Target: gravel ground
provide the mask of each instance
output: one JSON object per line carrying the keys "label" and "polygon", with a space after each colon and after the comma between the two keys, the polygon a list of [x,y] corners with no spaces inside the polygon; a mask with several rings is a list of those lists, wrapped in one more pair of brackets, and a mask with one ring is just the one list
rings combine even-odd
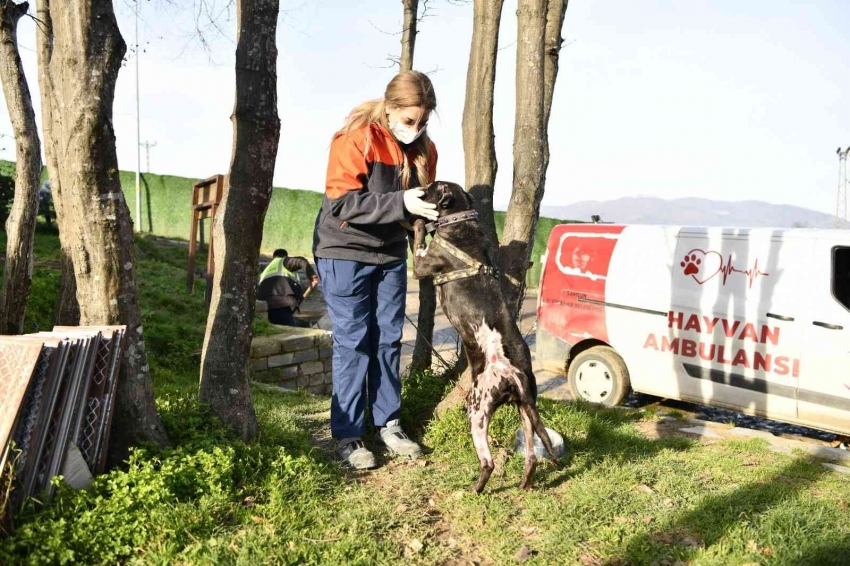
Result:
{"label": "gravel ground", "polygon": [[[739,427],[765,431],[777,435],[795,435],[815,439],[832,444],[839,439],[838,435],[831,433],[807,427],[785,423],[761,417],[753,416],[726,409],[711,407],[675,400],[664,400],[660,403],[665,407],[679,410],[692,414],[694,418],[712,422],[725,423],[731,423]],[[659,401],[659,398],[647,395],[633,393],[627,399],[623,405],[633,408],[639,408]]]}

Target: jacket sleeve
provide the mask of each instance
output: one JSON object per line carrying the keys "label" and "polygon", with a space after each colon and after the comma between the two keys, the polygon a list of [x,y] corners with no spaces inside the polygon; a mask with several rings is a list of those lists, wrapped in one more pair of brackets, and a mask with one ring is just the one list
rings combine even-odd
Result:
{"label": "jacket sleeve", "polygon": [[316,274],[308,260],[302,257],[286,257],[284,260],[284,267],[288,270],[294,272],[303,269],[306,273],[308,279],[311,280],[316,277]]}
{"label": "jacket sleeve", "polygon": [[364,189],[368,179],[369,169],[365,154],[365,139],[351,133],[338,135],[332,142],[327,173],[326,192],[332,215],[340,220],[360,224],[388,224],[405,220],[405,211],[402,191],[385,194],[374,193]]}
{"label": "jacket sleeve", "polygon": [[431,141],[430,146],[428,165],[428,180],[429,184],[435,182],[436,178],[437,161],[438,157],[437,150],[435,144]]}

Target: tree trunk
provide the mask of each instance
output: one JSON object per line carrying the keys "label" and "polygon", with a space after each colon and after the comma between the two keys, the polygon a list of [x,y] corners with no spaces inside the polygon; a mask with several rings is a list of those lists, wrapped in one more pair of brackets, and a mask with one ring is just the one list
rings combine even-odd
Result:
{"label": "tree trunk", "polygon": [[432,368],[432,346],[437,347],[433,343],[433,336],[435,313],[437,305],[436,300],[436,289],[432,278],[428,277],[419,280],[419,304],[416,339],[411,362],[411,368],[423,370]]}
{"label": "tree trunk", "polygon": [[141,324],[136,277],[136,266],[132,223],[120,183],[112,118],[115,85],[126,47],[120,34],[111,0],[38,0],[40,25],[37,37],[46,153],[63,248],[73,262],[77,297],[80,308],[80,323],[84,325],[127,325],[126,344],[118,386],[109,450],[109,463],[114,466],[126,458],[130,447],[145,442],[167,445],[168,439],[156,410]]}
{"label": "tree trunk", "polygon": [[211,303],[203,351],[200,398],[211,405],[213,412],[245,441],[257,434],[257,423],[252,401],[248,368],[255,302],[258,259],[264,220],[271,196],[272,183],[280,132],[280,122],[277,111],[276,29],[279,7],[279,0],[237,0],[236,99],[232,117],[234,136],[230,170],[226,190],[215,219],[213,243],[216,260]]}
{"label": "tree trunk", "polygon": [[[419,303],[416,338],[410,368],[422,370],[429,369],[432,364],[432,352],[434,320],[436,307],[436,291],[432,278],[424,278],[419,281]],[[412,71],[418,20],[418,10],[419,0],[402,0],[404,8],[404,15],[401,45],[400,72]]]}
{"label": "tree trunk", "polygon": [[[55,309],[54,324],[58,326],[77,326],[80,322],[80,308],[76,296],[76,281],[73,262],[69,249],[68,251],[63,244],[60,251],[61,263],[61,274],[60,285]],[[62,233],[60,227],[60,244]]]}
{"label": "tree trunk", "polygon": [[402,49],[400,61],[400,72],[412,70],[417,30],[418,17],[418,8],[419,0],[402,0],[404,8],[404,15],[402,37],[401,41]]}
{"label": "tree trunk", "polygon": [[0,0],[0,77],[11,122],[14,130],[16,150],[16,172],[14,200],[11,213],[6,223],[7,245],[2,289],[0,293],[0,334],[22,334],[33,269],[33,245],[38,206],[38,193],[41,168],[40,146],[31,96],[23,69],[17,42],[17,21],[28,12],[28,2],[17,5],[10,0]]}
{"label": "tree trunk", "polygon": [[[499,32],[503,4],[503,0],[475,0],[472,39],[468,68],[462,130],[465,161],[465,189],[473,196],[475,207],[479,217],[478,221],[485,235],[485,245],[491,260],[497,261],[498,239],[494,219],[493,201],[494,187],[498,166],[496,155],[493,116],[494,92]],[[462,350],[458,371],[460,378],[453,390],[441,401],[436,410],[438,415],[463,404],[472,385],[472,375],[466,364],[465,354]]]}
{"label": "tree trunk", "polygon": [[516,116],[514,136],[514,163],[512,196],[507,212],[500,250],[500,262],[503,273],[502,289],[511,312],[518,315],[525,289],[525,276],[528,268],[541,201],[544,189],[544,149],[545,139],[544,116],[544,43],[548,2],[544,0],[519,0],[517,13],[518,19],[518,37],[516,79]]}
{"label": "tree trunk", "polygon": [[549,153],[548,128],[555,86],[559,68],[559,56],[563,41],[561,35],[566,12],[568,5],[568,0],[548,0],[548,7],[545,36],[544,83],[544,125],[544,165],[543,170],[545,187],[545,177],[548,167],[550,154]]}
{"label": "tree trunk", "polygon": [[493,259],[497,259],[498,240],[494,219],[493,201],[495,180],[498,168],[495,146],[493,117],[494,91],[500,22],[504,0],[475,0],[471,51],[468,66],[462,129],[465,164],[465,188],[473,197],[479,217],[479,224],[484,232],[489,255]]}
{"label": "tree trunk", "polygon": [[80,310],[76,295],[76,280],[71,249],[72,241],[71,228],[63,225],[67,216],[62,208],[61,189],[61,180],[57,175],[59,165],[56,159],[58,139],[53,135],[52,80],[49,73],[49,63],[53,47],[52,28],[49,0],[37,0],[37,16],[41,24],[37,30],[36,37],[43,135],[45,156],[51,185],[51,198],[55,212],[60,241],[61,273],[60,286],[55,307],[54,324],[62,326],[77,326],[80,320]]}

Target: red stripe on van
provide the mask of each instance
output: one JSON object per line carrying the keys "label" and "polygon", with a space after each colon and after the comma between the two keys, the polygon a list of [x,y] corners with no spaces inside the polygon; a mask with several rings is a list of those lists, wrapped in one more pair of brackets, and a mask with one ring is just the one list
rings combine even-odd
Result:
{"label": "red stripe on van", "polygon": [[605,315],[605,306],[584,302],[583,299],[605,302],[608,271],[613,252],[624,226],[593,224],[557,225],[550,233],[544,277],[539,290],[541,294],[538,312],[538,325],[572,345],[590,338],[609,343]]}

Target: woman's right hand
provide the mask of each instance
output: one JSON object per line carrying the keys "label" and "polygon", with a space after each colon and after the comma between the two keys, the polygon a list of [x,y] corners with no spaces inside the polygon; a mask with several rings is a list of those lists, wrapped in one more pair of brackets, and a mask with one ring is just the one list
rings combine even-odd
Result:
{"label": "woman's right hand", "polygon": [[436,210],[436,205],[431,203],[426,202],[420,198],[426,193],[420,188],[412,188],[404,191],[403,195],[404,205],[405,209],[412,215],[422,217],[432,221],[438,219],[438,214]]}

